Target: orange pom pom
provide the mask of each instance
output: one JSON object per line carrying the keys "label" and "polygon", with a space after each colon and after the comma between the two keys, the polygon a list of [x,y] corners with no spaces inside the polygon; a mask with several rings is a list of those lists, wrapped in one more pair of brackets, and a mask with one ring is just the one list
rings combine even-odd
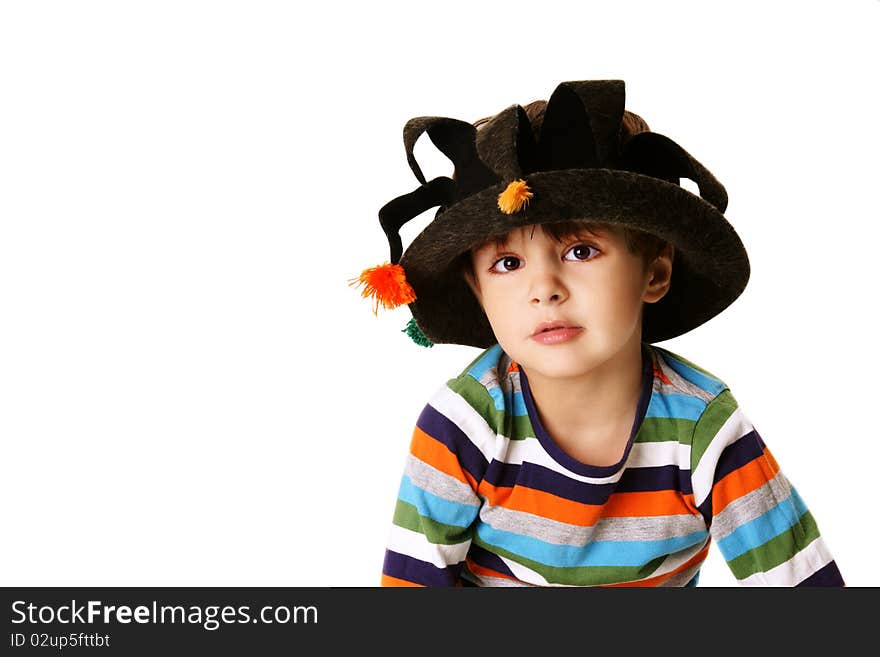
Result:
{"label": "orange pom pom", "polygon": [[520,210],[526,205],[529,199],[533,197],[533,193],[529,189],[526,180],[513,180],[502,193],[498,197],[498,206],[505,214],[511,214]]}
{"label": "orange pom pom", "polygon": [[374,299],[373,314],[377,314],[379,304],[388,309],[410,303],[416,299],[415,292],[406,280],[405,273],[402,266],[386,262],[382,265],[365,269],[358,278],[349,280],[349,285],[364,285],[361,296],[365,298],[371,295]]}

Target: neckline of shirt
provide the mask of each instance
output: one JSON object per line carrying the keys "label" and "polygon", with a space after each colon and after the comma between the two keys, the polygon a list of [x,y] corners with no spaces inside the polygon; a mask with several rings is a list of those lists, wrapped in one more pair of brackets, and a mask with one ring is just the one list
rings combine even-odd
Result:
{"label": "neckline of shirt", "polygon": [[622,458],[617,463],[606,466],[598,466],[582,462],[567,454],[555,441],[546,430],[540,420],[525,372],[522,368],[518,367],[523,398],[535,436],[546,451],[557,463],[577,474],[596,477],[606,477],[617,473],[627,460],[637,433],[645,416],[653,392],[654,374],[654,356],[649,344],[642,342],[642,387],[629,437]]}

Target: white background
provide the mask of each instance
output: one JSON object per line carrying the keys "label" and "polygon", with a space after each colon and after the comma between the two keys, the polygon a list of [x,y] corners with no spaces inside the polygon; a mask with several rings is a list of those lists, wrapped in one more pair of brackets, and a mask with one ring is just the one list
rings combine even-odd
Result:
{"label": "white background", "polygon": [[[418,186],[403,156],[402,127],[411,116],[436,115],[472,120],[549,95],[562,80],[625,79],[628,107],[701,160],[728,189],[727,216],[748,248],[753,272],[744,294],[725,312],[687,335],[660,344],[724,378],[805,500],[850,586],[880,585],[876,568],[878,447],[876,318],[878,131],[877,71],[879,2],[455,2],[431,3],[153,2],[5,2],[0,14],[0,585],[375,586],[413,424],[429,395],[480,352],[457,346],[418,347],[400,332],[410,316],[406,307],[378,313],[346,281],[389,256],[376,213],[384,203]],[[415,149],[427,177],[451,174],[449,162],[423,137]],[[701,585],[737,586],[715,545],[702,572]],[[403,227],[404,246],[433,218],[433,209]]]}

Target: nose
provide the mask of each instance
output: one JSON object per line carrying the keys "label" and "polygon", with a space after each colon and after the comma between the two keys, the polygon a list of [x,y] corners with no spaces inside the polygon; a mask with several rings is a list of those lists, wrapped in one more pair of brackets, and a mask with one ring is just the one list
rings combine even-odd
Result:
{"label": "nose", "polygon": [[567,291],[557,269],[551,264],[543,264],[539,266],[533,266],[533,278],[531,282],[531,304],[538,306],[545,304],[559,304],[567,298]]}

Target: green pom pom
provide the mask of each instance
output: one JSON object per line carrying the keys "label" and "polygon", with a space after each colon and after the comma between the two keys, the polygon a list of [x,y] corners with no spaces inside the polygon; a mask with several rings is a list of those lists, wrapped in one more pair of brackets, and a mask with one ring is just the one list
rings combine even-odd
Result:
{"label": "green pom pom", "polygon": [[433,343],[424,335],[416,323],[414,319],[410,319],[406,327],[400,332],[404,332],[417,344],[424,347],[432,347]]}

